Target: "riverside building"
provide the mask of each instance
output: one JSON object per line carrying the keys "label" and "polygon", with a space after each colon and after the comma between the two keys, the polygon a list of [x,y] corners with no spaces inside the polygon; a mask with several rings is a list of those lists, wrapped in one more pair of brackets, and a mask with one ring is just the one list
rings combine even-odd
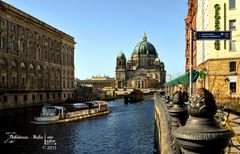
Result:
{"label": "riverside building", "polygon": [[0,109],[13,108],[36,105],[43,103],[47,103],[60,102],[65,100],[69,97],[73,97],[74,81],[74,46],[75,42],[73,37],[65,33],[10,5],[1,1],[0,2]]}
{"label": "riverside building", "polygon": [[240,25],[240,4],[238,0],[224,0],[220,1],[216,0],[205,0],[201,1],[198,1],[197,10],[197,31],[232,31],[232,40],[214,41],[216,40],[208,41],[197,41],[197,68],[203,75],[198,79],[197,83],[197,87],[204,87],[211,91],[219,103],[220,102],[229,102],[240,98],[240,80],[239,75],[240,69],[239,65],[240,65]]}

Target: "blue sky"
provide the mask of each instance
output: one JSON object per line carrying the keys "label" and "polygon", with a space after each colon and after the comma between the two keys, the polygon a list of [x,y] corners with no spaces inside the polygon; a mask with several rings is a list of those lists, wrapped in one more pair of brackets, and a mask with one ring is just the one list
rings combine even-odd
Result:
{"label": "blue sky", "polygon": [[145,30],[147,34],[148,41],[154,45],[158,53],[160,60],[164,62],[167,73],[174,77],[184,73],[185,61],[185,27],[184,20],[187,14],[187,0],[174,0],[170,1],[164,0],[5,0],[3,1],[33,16],[74,37],[76,42],[75,49],[75,77],[81,79],[91,78],[94,75],[107,75],[111,77],[115,77],[116,56],[122,49],[128,60],[136,44],[142,40]]}

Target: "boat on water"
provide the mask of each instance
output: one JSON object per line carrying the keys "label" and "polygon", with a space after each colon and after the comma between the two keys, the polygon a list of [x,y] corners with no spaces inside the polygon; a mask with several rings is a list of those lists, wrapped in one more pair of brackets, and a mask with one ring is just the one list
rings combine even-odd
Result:
{"label": "boat on water", "polygon": [[40,116],[35,116],[33,121],[31,121],[31,123],[38,124],[47,124],[60,123],[78,120],[102,115],[107,114],[110,112],[108,105],[108,103],[104,101],[93,101],[89,102],[83,103],[65,104],[60,106],[46,105],[43,106],[41,112]]}
{"label": "boat on water", "polygon": [[143,92],[140,90],[133,89],[135,90],[132,91],[128,94],[124,95],[124,102],[126,103],[131,102],[129,103],[133,103],[143,100]]}

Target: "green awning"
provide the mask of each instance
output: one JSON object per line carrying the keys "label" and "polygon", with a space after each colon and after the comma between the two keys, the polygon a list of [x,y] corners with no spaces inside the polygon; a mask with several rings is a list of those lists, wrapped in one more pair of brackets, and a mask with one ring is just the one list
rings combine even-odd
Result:
{"label": "green awning", "polygon": [[[174,85],[181,84],[185,85],[189,83],[189,80],[190,72],[188,72],[184,74],[168,82],[164,84],[164,87],[172,86]],[[193,72],[193,81],[194,83],[197,79],[199,75],[199,72],[195,70]]]}

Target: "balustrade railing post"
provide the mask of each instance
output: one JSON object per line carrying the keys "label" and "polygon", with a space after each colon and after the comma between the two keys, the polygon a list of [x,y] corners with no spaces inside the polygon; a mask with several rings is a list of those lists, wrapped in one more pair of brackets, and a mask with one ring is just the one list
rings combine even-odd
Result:
{"label": "balustrade railing post", "polygon": [[223,153],[223,149],[228,145],[229,139],[234,135],[228,129],[220,126],[218,122],[213,118],[217,110],[214,97],[209,91],[203,88],[200,88],[195,91],[190,101],[188,112],[190,117],[187,121],[185,126],[177,128],[174,133],[174,135],[177,140],[178,145],[180,145],[183,153],[188,154],[195,154],[204,153],[208,154],[212,153],[219,154]]}
{"label": "balustrade railing post", "polygon": [[184,102],[183,97],[181,91],[177,92],[173,95],[173,101],[172,99],[173,104],[172,108],[171,108],[168,110],[171,117],[171,121],[172,131],[171,129],[172,135],[172,148],[174,153],[176,154],[180,154],[181,152],[180,147],[177,143],[175,137],[173,135],[173,131],[175,130],[179,127],[185,125],[186,120],[188,115],[187,114],[187,110],[184,106]]}

